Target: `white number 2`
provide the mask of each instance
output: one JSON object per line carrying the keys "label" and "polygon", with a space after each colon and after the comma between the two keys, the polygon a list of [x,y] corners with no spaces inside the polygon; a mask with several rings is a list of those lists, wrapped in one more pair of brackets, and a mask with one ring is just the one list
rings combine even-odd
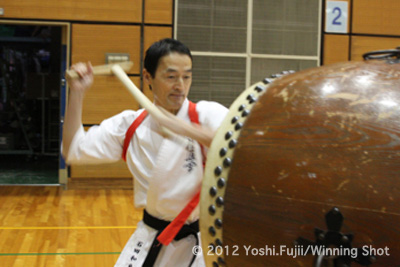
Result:
{"label": "white number 2", "polygon": [[326,32],[341,33],[347,33],[348,2],[340,1],[327,1],[325,14],[326,18],[325,22],[326,26],[325,28]]}

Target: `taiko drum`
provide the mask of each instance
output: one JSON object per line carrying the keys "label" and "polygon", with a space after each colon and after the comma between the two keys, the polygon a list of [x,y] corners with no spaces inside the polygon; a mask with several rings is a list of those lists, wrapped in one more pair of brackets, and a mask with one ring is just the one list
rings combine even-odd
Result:
{"label": "taiko drum", "polygon": [[232,105],[209,150],[201,197],[201,216],[200,221],[203,251],[207,266],[395,266],[400,264],[400,65],[398,59],[390,59],[340,63],[277,76],[258,83],[245,90]]}

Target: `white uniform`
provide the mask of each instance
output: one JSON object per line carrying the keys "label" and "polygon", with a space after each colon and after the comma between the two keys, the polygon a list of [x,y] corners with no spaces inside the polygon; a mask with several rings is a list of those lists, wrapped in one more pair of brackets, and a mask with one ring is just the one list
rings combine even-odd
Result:
{"label": "white uniform", "polygon": [[[172,138],[164,138],[159,125],[149,114],[136,130],[128,148],[126,158],[127,165],[134,177],[134,198],[135,206],[139,208],[145,208],[148,213],[157,218],[167,221],[172,221],[200,189],[203,172],[202,155],[200,145],[192,140],[188,140],[184,146],[176,137]],[[141,112],[128,110],[103,121],[99,126],[93,126],[86,133],[82,126],[75,135],[70,148],[66,163],[81,164],[111,162],[121,159],[125,135],[128,128]],[[129,240],[121,254],[115,266],[142,266],[151,245],[158,231],[139,221],[136,230]],[[193,256],[191,251],[196,242],[194,236],[189,236],[179,241],[172,241],[169,245],[162,248],[154,266],[188,266]],[[215,102],[199,101],[196,108],[201,126],[216,130],[222,122],[228,111],[225,107]],[[190,124],[188,112],[189,102],[186,98],[177,116]],[[199,217],[199,206],[189,216],[187,223],[195,222]],[[205,266],[203,257],[198,257],[192,266]]]}

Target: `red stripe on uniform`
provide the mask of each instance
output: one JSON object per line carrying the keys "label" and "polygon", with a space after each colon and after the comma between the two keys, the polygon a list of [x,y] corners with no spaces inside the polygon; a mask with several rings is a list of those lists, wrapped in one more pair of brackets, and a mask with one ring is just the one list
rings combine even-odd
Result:
{"label": "red stripe on uniform", "polygon": [[129,146],[130,141],[137,128],[142,122],[144,120],[148,113],[145,109],[134,121],[128,129],[125,136],[123,148],[122,157],[123,160],[126,161],[126,156],[127,150]]}
{"label": "red stripe on uniform", "polygon": [[200,196],[200,192],[198,192],[185,207],[178,215],[162,232],[157,238],[158,241],[162,244],[166,246],[173,240],[180,230],[194,209],[195,209],[199,202]]}
{"label": "red stripe on uniform", "polygon": [[199,119],[198,112],[197,114],[196,108],[196,104],[190,101],[189,102],[188,114],[191,122],[198,124],[200,124]]}

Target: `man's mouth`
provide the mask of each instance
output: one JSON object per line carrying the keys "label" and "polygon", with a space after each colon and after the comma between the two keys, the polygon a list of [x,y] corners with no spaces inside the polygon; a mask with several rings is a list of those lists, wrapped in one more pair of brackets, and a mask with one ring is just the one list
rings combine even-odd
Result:
{"label": "man's mouth", "polygon": [[170,97],[176,99],[177,98],[181,98],[185,96],[182,94],[171,94]]}

